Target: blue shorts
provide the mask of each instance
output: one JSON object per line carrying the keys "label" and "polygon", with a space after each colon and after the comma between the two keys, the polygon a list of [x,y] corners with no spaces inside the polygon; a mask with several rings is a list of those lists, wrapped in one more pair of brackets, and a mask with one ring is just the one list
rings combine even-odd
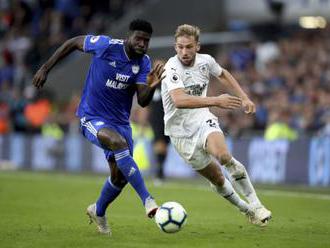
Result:
{"label": "blue shorts", "polygon": [[109,160],[110,158],[114,158],[114,154],[112,150],[106,149],[101,145],[97,137],[97,133],[100,129],[104,128],[108,128],[117,132],[118,133],[126,140],[131,156],[133,156],[133,147],[132,130],[130,126],[131,125],[114,125],[108,122],[101,118],[97,117],[89,118],[84,117],[80,119],[80,130],[84,137],[86,138],[92,143],[103,149],[106,159]]}

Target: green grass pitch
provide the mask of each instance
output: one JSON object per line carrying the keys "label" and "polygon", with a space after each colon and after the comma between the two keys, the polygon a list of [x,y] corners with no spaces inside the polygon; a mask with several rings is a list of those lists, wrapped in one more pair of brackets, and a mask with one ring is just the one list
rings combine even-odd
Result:
{"label": "green grass pitch", "polygon": [[305,191],[295,188],[258,189],[259,195],[267,207],[273,211],[273,218],[268,227],[262,228],[250,225],[243,216],[227,202],[208,189],[207,185],[199,181],[179,182],[170,182],[161,187],[156,187],[149,181],[148,188],[159,202],[176,201],[184,206],[188,214],[188,221],[183,230],[175,234],[166,234],[161,232],[153,221],[145,217],[144,210],[138,198],[129,185],[107,211],[108,217],[113,233],[112,237],[103,236],[97,233],[94,225],[88,225],[88,221],[85,211],[86,207],[96,199],[105,177],[92,175],[72,175],[52,173],[12,172],[1,172],[0,173],[0,248],[15,247],[47,247],[86,247],[90,248],[103,247],[199,247],[222,247],[231,248],[259,247],[322,248],[330,247],[330,189]]}

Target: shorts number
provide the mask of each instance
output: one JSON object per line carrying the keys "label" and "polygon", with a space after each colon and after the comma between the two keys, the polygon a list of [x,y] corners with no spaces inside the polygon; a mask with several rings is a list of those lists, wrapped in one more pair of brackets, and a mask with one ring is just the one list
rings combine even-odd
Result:
{"label": "shorts number", "polygon": [[217,125],[215,121],[211,119],[210,119],[206,121],[210,127],[216,128]]}

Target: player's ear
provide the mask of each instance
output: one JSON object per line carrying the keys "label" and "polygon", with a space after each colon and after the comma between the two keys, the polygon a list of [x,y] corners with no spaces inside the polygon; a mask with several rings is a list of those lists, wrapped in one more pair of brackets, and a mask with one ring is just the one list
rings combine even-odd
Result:
{"label": "player's ear", "polygon": [[134,36],[135,32],[133,31],[128,31],[128,32],[126,40],[130,42]]}
{"label": "player's ear", "polygon": [[197,44],[196,49],[198,53],[200,49],[200,42],[197,42]]}
{"label": "player's ear", "polygon": [[177,44],[175,42],[174,44],[174,48],[176,52],[178,52],[177,48]]}

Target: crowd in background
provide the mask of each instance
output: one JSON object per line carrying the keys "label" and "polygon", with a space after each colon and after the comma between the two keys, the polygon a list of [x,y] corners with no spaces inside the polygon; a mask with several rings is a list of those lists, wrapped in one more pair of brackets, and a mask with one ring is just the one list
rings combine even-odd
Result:
{"label": "crowd in background", "polygon": [[[329,134],[330,118],[330,36],[329,29],[320,31],[296,31],[286,37],[270,42],[252,42],[242,46],[231,48],[221,46],[217,59],[220,64],[231,72],[243,88],[257,105],[257,111],[255,116],[246,115],[241,111],[227,111],[216,109],[212,109],[220,118],[223,129],[232,136],[246,136],[251,134],[251,130],[263,132],[266,128],[265,137],[271,139],[275,137],[282,137],[280,132],[285,132],[283,137],[291,140],[308,135],[321,134]],[[221,92],[221,87],[213,82],[210,92],[214,95]]]}
{"label": "crowd in background", "polygon": [[[287,36],[271,42],[262,42],[254,41],[244,44],[215,48],[214,53],[218,62],[232,73],[257,106],[256,115],[246,115],[241,111],[229,111],[212,108],[213,112],[219,117],[221,126],[226,133],[234,137],[248,136],[256,133],[263,134],[266,129],[265,137],[271,139],[275,137],[284,137],[292,140],[307,135],[330,133],[330,30],[317,31],[296,31]],[[51,134],[62,138],[63,133],[75,130],[78,125],[74,112],[79,102],[79,94],[73,94],[71,99],[66,103],[59,103],[54,100],[51,92],[43,91],[36,93],[31,86],[31,80],[38,67],[68,38],[76,35],[88,33],[101,33],[110,28],[113,22],[122,16],[123,10],[142,1],[140,0],[117,0],[103,1],[81,0],[36,0],[16,1],[2,0],[0,6],[0,134],[11,132],[26,132],[30,133],[51,130]],[[220,86],[212,81],[210,86],[209,95],[216,95],[224,91]]]}
{"label": "crowd in background", "polygon": [[0,134],[12,131],[21,132],[41,132],[43,124],[48,122],[59,124],[65,132],[74,118],[74,109],[80,100],[74,95],[68,104],[55,105],[51,92],[44,92],[36,93],[31,86],[32,77],[41,64],[67,39],[74,36],[89,33],[103,33],[113,25],[122,16],[124,12],[143,1],[144,0],[102,0],[98,1],[88,0],[0,0]]}

